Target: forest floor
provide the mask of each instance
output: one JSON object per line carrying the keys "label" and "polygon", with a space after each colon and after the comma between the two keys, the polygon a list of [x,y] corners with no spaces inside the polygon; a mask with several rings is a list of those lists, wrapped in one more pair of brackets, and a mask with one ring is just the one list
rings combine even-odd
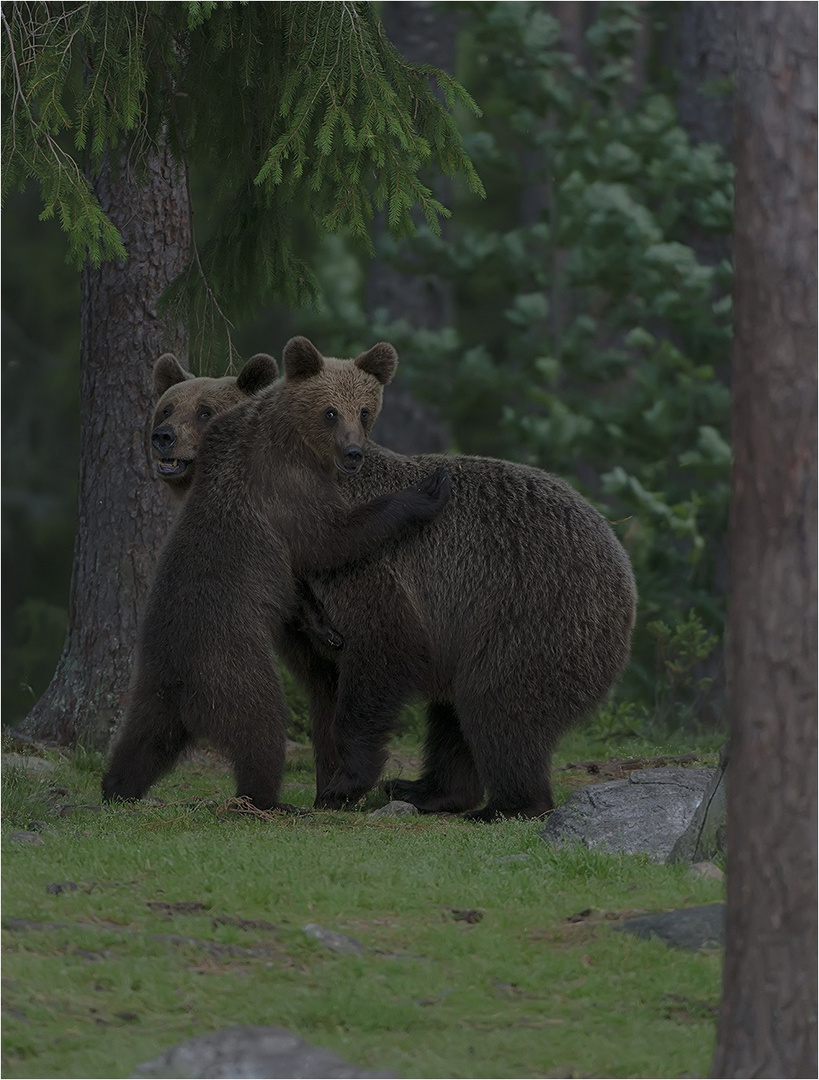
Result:
{"label": "forest floor", "polygon": [[[279,1025],[335,1052],[357,1067],[407,1077],[694,1077],[708,1075],[720,992],[721,953],[690,953],[611,931],[612,923],[633,915],[722,900],[722,883],[693,878],[685,868],[654,865],[643,857],[606,855],[577,848],[555,851],[540,838],[541,821],[472,824],[455,817],[368,817],[384,800],[373,794],[360,811],[248,816],[231,811],[229,771],[216,755],[198,751],[137,805],[99,808],[100,755],[32,751],[43,772],[8,764],[3,773],[3,1075],[7,1077],[121,1077],[186,1038],[238,1024]],[[682,764],[715,764],[720,739],[594,745],[580,732],[566,738],[554,765],[558,802],[581,784],[618,778],[634,767],[694,753]],[[291,744],[283,799],[308,808],[314,795],[309,747]],[[340,933],[357,943],[349,952],[334,952],[302,929],[309,923]],[[391,770],[412,774],[419,748],[406,740],[396,744]]]}

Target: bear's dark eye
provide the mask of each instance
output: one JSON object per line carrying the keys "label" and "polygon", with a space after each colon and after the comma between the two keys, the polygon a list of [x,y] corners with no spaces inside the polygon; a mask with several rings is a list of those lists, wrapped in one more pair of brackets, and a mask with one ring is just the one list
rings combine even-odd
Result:
{"label": "bear's dark eye", "polygon": [[205,406],[200,406],[197,413],[198,418],[202,420],[209,420],[212,416],[212,411],[209,407]]}
{"label": "bear's dark eye", "polygon": [[362,424],[366,426],[369,421],[371,415],[369,409],[363,408],[360,413],[360,417]]}
{"label": "bear's dark eye", "polygon": [[330,408],[325,411],[324,416],[325,420],[331,423],[335,421],[337,417],[337,412],[334,408]]}
{"label": "bear's dark eye", "polygon": [[172,405],[168,404],[162,411],[161,415],[163,419],[167,419],[174,411]]}

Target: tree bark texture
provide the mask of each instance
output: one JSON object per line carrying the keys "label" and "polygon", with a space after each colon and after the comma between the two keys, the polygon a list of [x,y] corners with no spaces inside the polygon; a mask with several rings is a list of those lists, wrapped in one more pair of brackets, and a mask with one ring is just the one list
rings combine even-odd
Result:
{"label": "tree bark texture", "polygon": [[817,1073],[817,446],[817,183],[816,166],[817,10],[815,3],[761,3],[739,4],[735,233],[735,335],[732,363],[734,461],[730,535],[731,581],[728,642],[731,749],[728,808],[727,932],[722,1005],[713,1075],[719,1077],[815,1077]]}
{"label": "tree bark texture", "polygon": [[52,682],[25,721],[23,731],[39,739],[103,750],[123,712],[137,633],[138,618],[171,517],[171,503],[151,474],[148,435],[152,403],[152,365],[165,349],[186,354],[186,335],[158,314],[158,302],[165,288],[187,265],[190,255],[190,218],[186,183],[165,146],[149,154],[145,174],[132,175],[124,151],[117,171],[105,165],[93,182],[102,206],[121,233],[128,255],[127,262],[84,267],[82,284],[80,465],[77,524],[66,642]]}

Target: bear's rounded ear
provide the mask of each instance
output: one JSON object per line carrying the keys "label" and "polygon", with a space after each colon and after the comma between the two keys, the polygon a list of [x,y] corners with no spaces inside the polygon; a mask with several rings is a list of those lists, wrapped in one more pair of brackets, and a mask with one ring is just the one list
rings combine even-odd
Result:
{"label": "bear's rounded ear", "polygon": [[314,377],[322,372],[324,365],[324,359],[309,339],[299,336],[290,339],[284,347],[283,358],[285,377],[288,381],[298,381]]}
{"label": "bear's rounded ear", "polygon": [[237,388],[247,395],[251,395],[272,383],[278,377],[278,366],[276,360],[270,355],[263,353],[257,353],[249,359],[238,376],[236,383]]}
{"label": "bear's rounded ear", "polygon": [[387,385],[393,378],[398,364],[397,351],[390,343],[380,342],[356,358],[355,365],[362,370],[372,375],[383,385]]}
{"label": "bear's rounded ear", "polygon": [[162,354],[156,361],[153,370],[153,381],[154,391],[157,398],[161,397],[170,387],[180,382],[196,378],[193,374],[184,370],[174,355],[170,353]]}

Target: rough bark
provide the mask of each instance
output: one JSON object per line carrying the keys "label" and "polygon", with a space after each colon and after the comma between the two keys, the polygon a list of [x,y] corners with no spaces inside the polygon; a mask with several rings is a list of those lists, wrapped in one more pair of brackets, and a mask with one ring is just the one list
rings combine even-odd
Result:
{"label": "rough bark", "polygon": [[106,263],[96,269],[89,265],[83,270],[80,403],[81,425],[78,512],[66,640],[53,680],[22,726],[25,733],[39,739],[103,750],[122,713],[128,684],[140,610],[170,520],[171,504],[151,476],[147,429],[152,404],[151,373],[154,360],[165,348],[185,353],[186,336],[158,314],[157,305],[162,292],[187,263],[190,255],[190,219],[186,184],[164,146],[149,156],[145,174],[132,175],[124,152],[119,169],[103,168],[93,182],[102,207],[121,232],[128,255],[126,263]]}
{"label": "rough bark", "polygon": [[817,247],[816,110],[817,85],[817,9],[815,3],[739,4],[735,258],[735,337],[732,361],[734,463],[730,535],[729,676],[731,727],[731,776],[728,794],[727,931],[723,997],[713,1075],[720,1077],[816,1077],[817,747],[817,448],[816,289]]}

